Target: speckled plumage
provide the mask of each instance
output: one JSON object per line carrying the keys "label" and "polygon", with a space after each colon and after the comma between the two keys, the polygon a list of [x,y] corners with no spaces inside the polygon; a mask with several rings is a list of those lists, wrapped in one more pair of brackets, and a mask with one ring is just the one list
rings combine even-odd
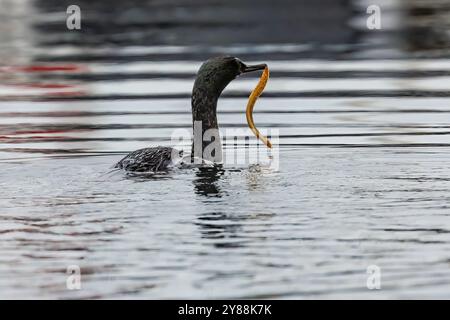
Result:
{"label": "speckled plumage", "polygon": [[116,164],[114,167],[116,168],[134,172],[149,172],[162,171],[166,170],[172,163],[177,160],[172,158],[175,155],[182,158],[182,152],[170,147],[166,147],[158,146],[159,147],[146,148],[140,149],[130,153]]}

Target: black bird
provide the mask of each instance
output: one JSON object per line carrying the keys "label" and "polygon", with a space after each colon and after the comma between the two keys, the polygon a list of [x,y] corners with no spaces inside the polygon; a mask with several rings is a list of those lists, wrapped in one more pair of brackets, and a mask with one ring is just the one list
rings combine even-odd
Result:
{"label": "black bird", "polygon": [[[214,162],[220,162],[222,153],[220,141],[220,135],[218,134],[217,109],[217,101],[225,87],[240,74],[264,69],[267,64],[261,64],[249,66],[245,64],[236,57],[226,56],[223,56],[210,59],[203,63],[198,72],[194,83],[191,100],[194,137],[192,145],[192,151],[189,159],[194,162],[194,159],[207,160]],[[114,167],[120,169],[133,172],[149,172],[164,171],[172,164],[183,157],[183,152],[170,147],[164,147],[159,146],[155,147],[140,149],[130,153],[117,163]],[[203,139],[206,131],[213,132],[214,139]],[[206,152],[208,147],[213,150],[210,152]],[[211,148],[213,143],[216,148]],[[204,156],[209,153],[209,156]]]}

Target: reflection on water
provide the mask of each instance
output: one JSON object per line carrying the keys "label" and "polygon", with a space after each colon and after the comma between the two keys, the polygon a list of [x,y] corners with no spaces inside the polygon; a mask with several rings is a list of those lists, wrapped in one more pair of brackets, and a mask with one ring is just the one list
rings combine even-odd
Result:
{"label": "reflection on water", "polygon": [[196,173],[196,178],[194,182],[195,186],[196,193],[200,195],[208,196],[221,197],[221,191],[218,185],[218,181],[223,174],[224,174],[224,170],[219,166],[214,166],[212,167],[198,168],[198,171]]}
{"label": "reflection on water", "polygon": [[[83,298],[413,298],[421,297],[446,298],[450,285],[448,269],[450,243],[448,217],[450,108],[449,7],[446,1],[382,1],[383,30],[370,31],[365,28],[367,1],[215,1],[214,6],[200,1],[138,1],[128,2],[78,1],[83,13],[82,31],[72,32],[65,28],[65,10],[71,1],[0,0],[0,184],[0,220],[0,297]],[[190,94],[196,70],[204,58],[224,53],[236,55],[246,61],[268,62],[272,77],[254,112],[259,128],[280,128],[280,169],[271,171],[262,165],[195,168],[154,175],[125,175],[110,168],[126,152],[147,146],[170,145],[172,130],[191,127]],[[219,121],[222,128],[245,128],[245,102],[257,79],[257,74],[240,77],[229,86],[219,104]],[[82,268],[82,291],[66,290],[66,267],[75,264]],[[375,292],[366,289],[367,266],[375,264],[382,269],[382,290]]]}

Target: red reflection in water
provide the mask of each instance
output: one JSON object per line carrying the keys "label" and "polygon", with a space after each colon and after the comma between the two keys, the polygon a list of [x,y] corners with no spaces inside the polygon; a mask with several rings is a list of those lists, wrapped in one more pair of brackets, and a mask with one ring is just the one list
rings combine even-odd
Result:
{"label": "red reflection in water", "polygon": [[[76,97],[88,95],[86,91],[82,90],[79,83],[75,83],[68,81],[51,79],[50,73],[81,73],[88,72],[88,68],[84,65],[72,64],[60,64],[56,65],[52,64],[32,64],[34,65],[0,67],[0,76],[3,75],[6,80],[6,86],[20,88],[19,94],[12,94],[19,98],[24,96],[28,96],[27,89],[38,89],[37,93],[31,93],[30,96],[35,98],[46,97]],[[40,128],[36,128],[31,125],[27,128],[27,124],[23,124],[20,128],[13,129],[10,131],[6,127],[7,135],[0,136],[0,142],[15,143],[43,140],[48,139],[50,135],[53,140],[63,140],[66,138],[60,134],[71,132],[87,131],[84,129],[74,128],[72,124],[60,125],[56,128],[50,124],[49,126],[44,125]],[[20,135],[32,135],[20,138]],[[41,134],[45,136],[36,136],[36,134]],[[41,74],[47,76],[41,78]]]}
{"label": "red reflection in water", "polygon": [[23,66],[13,67],[11,68],[15,71],[22,72],[46,72],[44,73],[51,72],[84,72],[88,70],[85,66],[73,64],[69,64],[70,65],[37,65]]}
{"label": "red reflection in water", "polygon": [[[20,82],[14,82],[14,77],[7,85],[9,86],[25,88],[40,89],[47,90],[37,95],[50,97],[55,96],[82,96],[87,94],[85,91],[80,89],[78,84],[68,82],[64,83],[58,82],[57,83],[45,81],[39,82],[31,81],[20,79]],[[44,65],[34,64],[36,65],[18,66],[8,66],[0,68],[0,72],[6,74],[18,74],[22,73],[35,75],[52,73],[56,72],[73,73],[71,72],[78,73],[87,72],[88,68],[84,65],[72,64],[50,65]],[[56,90],[58,91],[51,91]]]}

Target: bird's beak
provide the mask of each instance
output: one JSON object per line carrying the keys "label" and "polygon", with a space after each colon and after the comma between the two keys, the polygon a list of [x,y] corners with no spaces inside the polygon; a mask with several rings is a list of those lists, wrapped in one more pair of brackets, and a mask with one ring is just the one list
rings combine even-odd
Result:
{"label": "bird's beak", "polygon": [[265,64],[259,64],[257,65],[245,65],[242,71],[242,73],[246,73],[255,71],[259,70],[263,70],[265,69],[267,65]]}

